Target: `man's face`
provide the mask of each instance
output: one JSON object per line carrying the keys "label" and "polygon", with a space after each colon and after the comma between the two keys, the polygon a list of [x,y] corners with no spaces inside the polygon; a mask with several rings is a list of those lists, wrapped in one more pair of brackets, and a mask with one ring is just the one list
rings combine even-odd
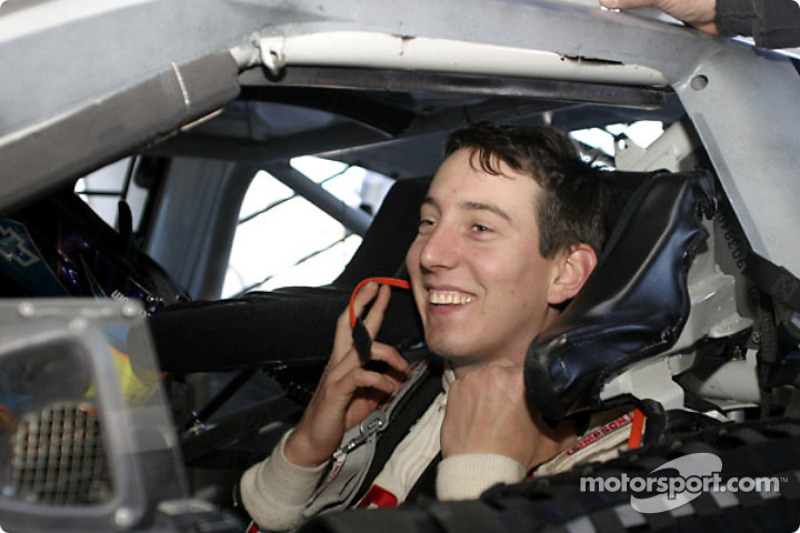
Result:
{"label": "man's face", "polygon": [[542,190],[531,176],[515,172],[505,164],[500,165],[503,175],[491,175],[470,164],[471,152],[463,148],[447,158],[437,172],[421,209],[419,233],[408,252],[406,260],[415,300],[422,318],[427,344],[433,352],[451,360],[458,371],[505,358],[522,365],[528,345],[538,332],[554,318],[556,311],[548,306],[552,283],[558,273],[557,260],[543,258],[539,251],[539,229],[536,210]]}

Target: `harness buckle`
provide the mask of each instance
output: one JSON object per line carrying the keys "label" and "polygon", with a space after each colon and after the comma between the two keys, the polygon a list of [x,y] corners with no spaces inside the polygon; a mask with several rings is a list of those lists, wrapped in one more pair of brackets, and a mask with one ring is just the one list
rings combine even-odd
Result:
{"label": "harness buckle", "polygon": [[370,436],[380,431],[385,427],[388,420],[386,412],[380,409],[377,409],[372,412],[363,420],[359,423],[359,434],[341,446],[337,452],[346,454],[365,442]]}

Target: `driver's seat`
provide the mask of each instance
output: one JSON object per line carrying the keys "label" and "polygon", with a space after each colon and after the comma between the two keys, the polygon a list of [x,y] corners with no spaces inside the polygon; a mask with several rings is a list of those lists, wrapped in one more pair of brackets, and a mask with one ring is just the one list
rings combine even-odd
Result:
{"label": "driver's seat", "polygon": [[[689,294],[690,269],[705,269],[700,275],[728,278],[713,265],[713,245],[708,235],[714,229],[708,221],[716,210],[712,176],[706,173],[671,173],[662,171],[638,176],[645,178],[629,198],[609,211],[616,219],[597,266],[583,288],[552,326],[538,335],[529,347],[525,365],[526,388],[531,403],[549,422],[554,423],[582,412],[601,411],[620,404],[635,404],[647,401],[662,411],[685,409],[685,390],[672,379],[692,364],[676,364],[672,356],[704,338],[714,336],[714,321],[703,315],[702,300],[721,298],[719,290],[709,288],[708,294]],[[739,316],[732,301],[726,300],[716,307],[725,307],[726,334],[747,329],[752,322]],[[630,176],[626,173],[609,173],[609,184],[612,189],[629,186]]]}

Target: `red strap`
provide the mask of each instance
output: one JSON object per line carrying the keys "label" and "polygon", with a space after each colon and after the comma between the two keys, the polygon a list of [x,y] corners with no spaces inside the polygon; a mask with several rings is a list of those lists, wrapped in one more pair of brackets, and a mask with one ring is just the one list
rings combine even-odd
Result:
{"label": "red strap", "polygon": [[644,429],[645,416],[643,411],[637,406],[634,409],[632,426],[627,445],[627,450],[635,449],[640,447]]}
{"label": "red strap", "polygon": [[398,506],[398,498],[392,493],[380,486],[373,484],[357,506],[357,508],[392,508]]}
{"label": "red strap", "polygon": [[363,286],[372,281],[383,284],[405,289],[410,289],[410,285],[408,281],[389,277],[371,277],[363,280],[356,286],[352,293],[349,305],[349,311],[351,327],[354,327],[356,322],[356,317],[354,307],[354,300],[356,295]]}

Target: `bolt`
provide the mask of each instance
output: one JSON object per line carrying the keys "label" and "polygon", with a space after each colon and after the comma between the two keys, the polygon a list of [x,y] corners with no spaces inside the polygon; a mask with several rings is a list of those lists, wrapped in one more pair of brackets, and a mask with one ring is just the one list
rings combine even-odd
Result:
{"label": "bolt", "polygon": [[35,306],[30,302],[23,302],[19,304],[18,311],[21,316],[27,318],[32,317],[35,313]]}
{"label": "bolt", "polygon": [[135,304],[127,303],[123,305],[122,310],[121,310],[123,317],[128,318],[133,318],[138,317],[139,313]]}
{"label": "bolt", "polygon": [[79,335],[84,333],[88,326],[86,319],[80,317],[74,319],[69,323],[68,327],[70,331],[75,334]]}
{"label": "bolt", "polygon": [[122,529],[128,529],[135,525],[135,514],[130,508],[126,507],[120,507],[115,511],[113,519],[116,526]]}

